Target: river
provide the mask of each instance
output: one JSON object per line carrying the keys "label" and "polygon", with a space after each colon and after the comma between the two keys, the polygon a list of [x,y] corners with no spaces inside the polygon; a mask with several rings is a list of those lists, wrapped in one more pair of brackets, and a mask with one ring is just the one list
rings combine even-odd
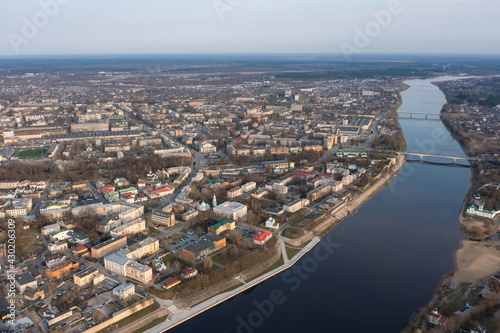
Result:
{"label": "river", "polygon": [[[323,238],[316,249],[306,254],[293,269],[280,274],[259,285],[245,294],[241,294],[171,330],[175,333],[192,332],[341,332],[399,332],[408,324],[412,317],[432,296],[440,281],[442,275],[455,271],[454,253],[460,246],[461,237],[457,215],[469,187],[470,170],[445,166],[406,163],[404,169],[392,183],[367,202],[356,212]],[[451,137],[440,121],[400,120],[407,141],[408,151],[447,154],[459,156],[464,155],[458,144]],[[411,87],[402,93],[403,103],[398,112],[421,112],[438,114],[446,100],[442,92],[428,80],[414,80],[406,82]],[[327,252],[331,247],[323,245],[336,244],[333,251]]]}

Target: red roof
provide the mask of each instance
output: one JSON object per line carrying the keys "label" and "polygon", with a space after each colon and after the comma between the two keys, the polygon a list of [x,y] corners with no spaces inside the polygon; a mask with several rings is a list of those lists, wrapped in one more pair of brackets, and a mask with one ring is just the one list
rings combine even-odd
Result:
{"label": "red roof", "polygon": [[83,246],[85,245],[81,245],[77,247],[76,246],[75,251],[78,252],[86,251],[88,250],[87,247]]}
{"label": "red roof", "polygon": [[263,231],[259,230],[259,235],[253,240],[261,242],[264,241],[269,237],[272,236],[272,233],[265,231]]}

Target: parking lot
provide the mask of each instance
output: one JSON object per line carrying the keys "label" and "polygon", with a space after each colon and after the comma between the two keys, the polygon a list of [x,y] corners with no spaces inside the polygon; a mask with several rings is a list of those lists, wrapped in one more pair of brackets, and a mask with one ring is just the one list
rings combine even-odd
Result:
{"label": "parking lot", "polygon": [[186,247],[190,245],[196,244],[199,240],[200,234],[190,231],[186,231],[188,232],[177,233],[183,236],[182,238],[175,242],[170,245],[172,251],[177,252]]}

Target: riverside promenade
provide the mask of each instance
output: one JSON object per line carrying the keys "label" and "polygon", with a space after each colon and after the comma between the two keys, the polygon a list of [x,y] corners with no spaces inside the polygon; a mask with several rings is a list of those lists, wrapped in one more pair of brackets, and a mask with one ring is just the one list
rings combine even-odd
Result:
{"label": "riverside promenade", "polygon": [[319,237],[314,237],[309,243],[292,258],[288,258],[284,245],[284,241],[280,240],[284,264],[281,266],[249,282],[242,281],[243,285],[231,291],[217,295],[191,308],[178,309],[175,305],[168,306],[168,309],[172,314],[162,323],[144,332],[147,333],[156,333],[166,331],[215,306],[251,288],[291,267],[303,256],[312,249],[319,243],[320,239]]}

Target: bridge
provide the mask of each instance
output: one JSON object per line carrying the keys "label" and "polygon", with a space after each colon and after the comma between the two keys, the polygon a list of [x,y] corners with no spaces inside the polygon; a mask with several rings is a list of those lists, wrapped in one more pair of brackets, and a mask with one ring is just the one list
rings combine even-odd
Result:
{"label": "bridge", "polygon": [[[430,113],[431,114],[426,113],[410,112],[398,112],[399,118],[408,119],[428,120],[440,120],[440,114],[436,114]],[[418,117],[413,117],[416,116]]]}
{"label": "bridge", "polygon": [[457,160],[478,161],[486,160],[484,158],[478,157],[456,156],[458,155],[437,154],[431,153],[411,152],[402,152],[400,153],[409,156],[407,155],[419,156],[421,162],[423,161],[423,157],[439,157],[444,158],[453,159],[453,164],[455,165]]}

